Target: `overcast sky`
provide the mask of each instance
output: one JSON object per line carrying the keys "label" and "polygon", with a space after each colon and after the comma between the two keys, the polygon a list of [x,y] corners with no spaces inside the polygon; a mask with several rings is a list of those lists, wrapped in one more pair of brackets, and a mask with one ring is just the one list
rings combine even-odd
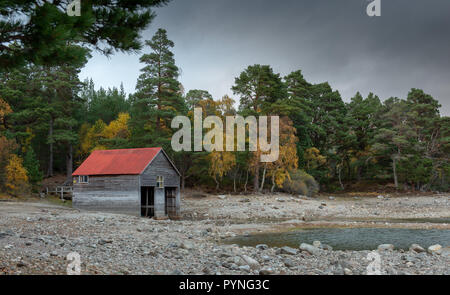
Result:
{"label": "overcast sky", "polygon": [[[143,35],[143,39],[150,39],[159,27],[166,28],[170,40],[175,42],[174,50],[176,62],[183,72],[180,79],[186,91],[193,89],[207,89],[217,100],[226,94],[233,96],[230,89],[234,82],[234,78],[250,64],[268,64],[283,76],[295,70],[301,69],[307,81],[316,83],[328,81],[332,87],[340,92],[344,100],[348,101],[358,90],[365,96],[372,91],[383,100],[394,95],[405,99],[410,88],[420,88],[440,101],[442,105],[441,114],[450,115],[450,0],[382,0],[381,16],[369,18],[366,13],[366,7],[371,1],[365,0],[173,0],[168,6],[157,9],[157,18]],[[95,54],[81,74],[82,78],[93,78],[96,88],[118,86],[123,82],[126,93],[134,92],[139,71],[143,66],[138,62],[141,54],[131,55],[117,53],[110,58]]]}

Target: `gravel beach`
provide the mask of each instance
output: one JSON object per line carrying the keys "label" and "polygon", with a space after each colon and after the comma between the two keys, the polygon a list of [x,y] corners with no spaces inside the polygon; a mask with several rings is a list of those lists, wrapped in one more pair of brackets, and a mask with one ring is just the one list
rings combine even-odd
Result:
{"label": "gravel beach", "polygon": [[[76,252],[81,256],[81,274],[337,274],[348,275],[365,274],[371,261],[369,251],[336,251],[318,243],[314,245],[301,245],[297,248],[259,246],[255,247],[242,247],[224,244],[223,239],[260,232],[285,231],[294,228],[329,227],[390,227],[450,229],[450,224],[441,221],[450,218],[450,195],[405,196],[345,197],[322,195],[317,199],[279,194],[275,195],[222,196],[214,195],[193,196],[188,195],[182,199],[183,218],[179,220],[155,220],[130,216],[95,212],[83,212],[64,206],[51,205],[45,202],[0,202],[0,274],[65,274],[69,262],[66,258],[69,253]],[[409,250],[394,250],[384,244],[377,252],[381,259],[381,274],[450,274],[450,252],[447,244],[431,249],[413,247]]]}

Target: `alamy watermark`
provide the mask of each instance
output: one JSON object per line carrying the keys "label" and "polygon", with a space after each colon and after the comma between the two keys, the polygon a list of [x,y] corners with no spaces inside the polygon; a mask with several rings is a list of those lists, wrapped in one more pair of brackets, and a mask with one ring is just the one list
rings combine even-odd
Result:
{"label": "alamy watermark", "polygon": [[68,254],[66,258],[70,262],[67,267],[66,270],[67,275],[80,275],[81,273],[81,258],[79,253],[75,252],[72,252]]}
{"label": "alamy watermark", "polygon": [[[381,0],[367,0],[370,1],[370,2],[367,7],[366,11],[367,15],[371,17],[376,16],[381,16]],[[67,15],[72,16],[81,16],[81,0],[75,0],[71,2],[70,2],[66,9],[66,11]]]}
{"label": "alamy watermark", "polygon": [[376,16],[381,16],[381,0],[370,0],[370,2],[367,7],[366,11],[367,15],[371,17]]}
{"label": "alamy watermark", "polygon": [[68,16],[81,16],[81,0],[75,0],[70,3],[69,4],[66,9],[66,12]]}
{"label": "alamy watermark", "polygon": [[366,259],[370,261],[370,262],[366,269],[367,273],[367,275],[381,275],[382,273],[382,268],[381,264],[382,262],[380,254],[376,251],[371,251],[373,252],[369,252],[366,258]]}
{"label": "alamy watermark", "polygon": [[[279,154],[279,116],[259,116],[258,121],[255,116],[249,116],[245,118],[241,116],[226,116],[226,129],[224,134],[224,123],[220,117],[216,116],[208,116],[203,120],[202,108],[194,108],[194,139],[193,150],[197,152],[204,151],[212,152],[217,151],[221,152],[226,151],[246,151],[246,145],[247,141],[246,132],[248,129],[248,141],[249,151],[256,152],[261,151],[260,162],[274,162],[278,160]],[[173,135],[171,143],[173,151],[192,151],[191,120],[186,116],[177,116],[172,121],[171,128],[182,128]],[[268,132],[268,119],[270,119],[270,135]],[[203,129],[209,130],[203,137]],[[269,134],[270,136],[270,144],[268,141]]]}

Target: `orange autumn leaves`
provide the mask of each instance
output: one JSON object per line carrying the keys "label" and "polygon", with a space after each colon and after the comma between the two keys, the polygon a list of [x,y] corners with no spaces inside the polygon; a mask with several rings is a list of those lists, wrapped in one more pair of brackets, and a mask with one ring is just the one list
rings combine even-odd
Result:
{"label": "orange autumn leaves", "polygon": [[[18,195],[28,190],[29,187],[27,171],[23,166],[23,160],[17,155],[13,153],[17,148],[16,143],[12,140],[8,139],[4,136],[0,134],[0,185],[4,187],[11,195]],[[12,113],[12,110],[8,104],[4,100],[0,98],[0,131],[5,130],[6,120],[6,116]]]}

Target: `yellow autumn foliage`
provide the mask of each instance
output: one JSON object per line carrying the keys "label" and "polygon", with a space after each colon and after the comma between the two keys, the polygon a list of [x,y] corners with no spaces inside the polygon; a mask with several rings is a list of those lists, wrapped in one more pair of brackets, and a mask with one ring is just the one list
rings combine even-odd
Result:
{"label": "yellow autumn foliage", "polygon": [[298,160],[296,142],[297,144],[298,139],[296,136],[296,131],[290,119],[286,117],[280,119],[280,123],[279,127],[280,132],[279,137],[280,142],[279,151],[279,156],[277,161],[270,163],[266,164],[267,171],[267,175],[272,178],[272,184],[278,186],[276,187],[282,188],[284,183],[287,178],[290,179],[290,171],[295,171],[298,167]]}
{"label": "yellow autumn foliage", "polygon": [[102,140],[109,139],[120,138],[127,139],[130,137],[130,133],[128,129],[128,123],[131,116],[127,113],[120,113],[115,121],[111,121],[107,126],[102,120],[98,120],[95,124],[91,126],[88,124],[83,124],[80,129],[79,135],[81,140],[80,147],[80,153],[85,157],[90,153],[95,150],[105,150],[109,148],[106,145],[102,143]]}
{"label": "yellow autumn foliage", "polygon": [[13,195],[18,195],[27,191],[29,187],[28,180],[27,172],[23,165],[23,161],[18,155],[12,154],[6,167],[6,181],[5,185],[8,191]]}
{"label": "yellow autumn foliage", "polygon": [[320,154],[320,150],[314,147],[313,147],[308,149],[307,149],[304,154],[304,158],[306,162],[306,165],[308,170],[313,169],[315,169],[325,164],[326,162],[326,157]]}
{"label": "yellow autumn foliage", "polygon": [[102,134],[105,138],[109,139],[116,138],[125,138],[123,139],[129,138],[128,124],[130,117],[131,116],[127,113],[120,113],[117,119],[111,122],[110,123],[109,125],[105,127]]}
{"label": "yellow autumn foliage", "polygon": [[1,98],[0,99],[0,131],[4,127],[5,121],[6,116],[11,113],[12,113],[12,110],[8,103]]}

